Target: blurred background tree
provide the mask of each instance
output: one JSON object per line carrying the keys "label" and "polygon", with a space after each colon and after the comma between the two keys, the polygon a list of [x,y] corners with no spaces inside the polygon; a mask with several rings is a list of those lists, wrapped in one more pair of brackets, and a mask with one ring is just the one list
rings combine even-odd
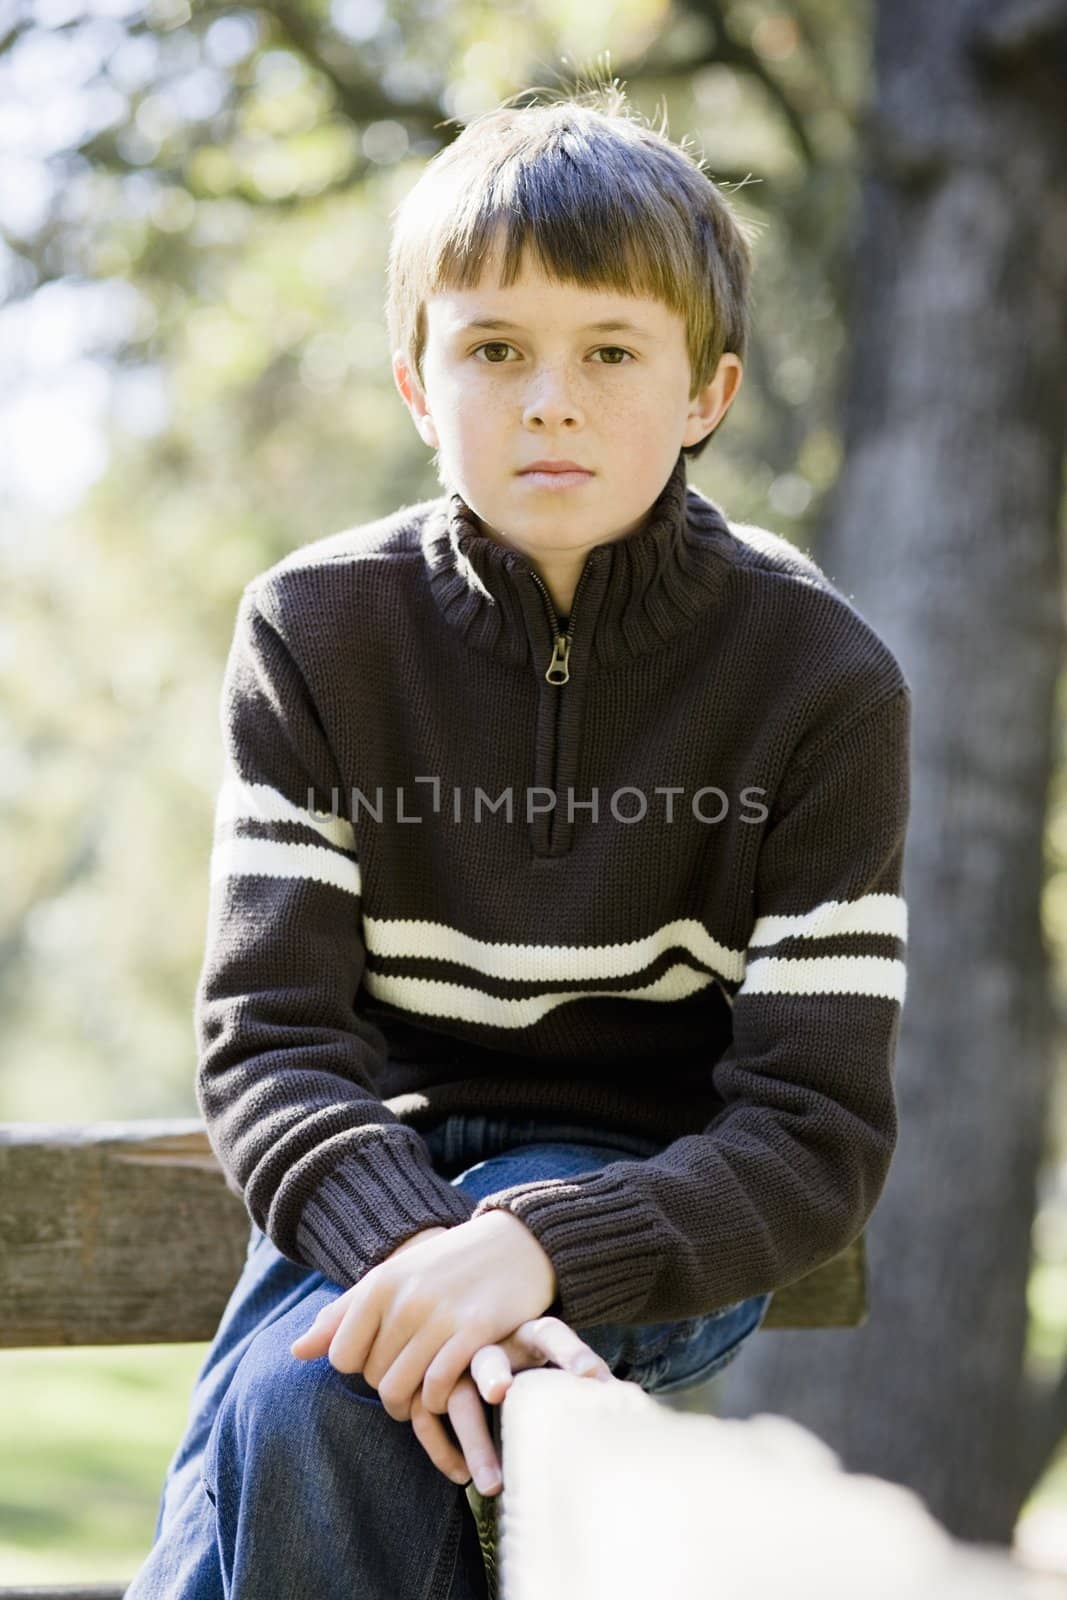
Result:
{"label": "blurred background tree", "polygon": [[860,147],[861,196],[852,258],[842,412],[843,466],[819,527],[818,554],[895,651],[913,682],[913,791],[904,888],[909,910],[909,979],[896,1066],[901,1135],[886,1189],[868,1232],[873,1315],[859,1333],[778,1334],[756,1342],[730,1393],[729,1408],[787,1410],[833,1443],[853,1468],[909,1483],[959,1537],[1009,1541],[1021,1509],[1046,1471],[1067,1427],[1067,1369],[1033,1326],[1064,1288],[1063,1119],[1051,1116],[1054,1086],[1062,1098],[1065,890],[1062,685],[1064,611],[1061,554],[1067,397],[1067,188],[1067,5],[973,0],[937,12],[913,0],[878,0],[871,95]]}
{"label": "blurred background tree", "polygon": [[[759,224],[752,338],[742,392],[723,430],[689,475],[735,519],[769,525],[811,551],[888,637],[924,703],[938,659],[919,648],[949,595],[916,604],[932,510],[981,467],[963,521],[972,543],[936,545],[957,624],[952,703],[935,700],[938,729],[955,728],[972,710],[969,673],[1010,568],[971,567],[1003,534],[1011,499],[981,500],[997,469],[989,433],[944,460],[920,408],[953,393],[953,370],[973,340],[967,383],[983,379],[981,315],[1000,305],[998,361],[1028,277],[994,272],[948,342],[926,348],[958,249],[982,251],[981,206],[950,215],[934,275],[916,244],[943,213],[917,208],[947,158],[935,139],[908,143],[911,100],[872,145],[874,15],[838,0],[508,4],[351,0],[232,7],[175,0],[0,0],[0,579],[5,593],[2,806],[7,884],[0,924],[3,1049],[0,1118],[62,1121],[194,1113],[192,996],[202,952],[214,794],[220,771],[217,698],[239,592],[250,577],[299,544],[440,492],[428,457],[393,387],[382,307],[389,216],[430,155],[472,115],[529,85],[556,90],[618,75],[636,107],[693,144],[743,215]],[[981,1330],[989,1356],[970,1368],[1021,1418],[1021,1382],[1054,1375],[1067,1342],[1067,1255],[1058,1127],[1048,1130],[1042,1031],[1017,1033],[1011,1010],[973,1009],[966,984],[952,1032],[902,1038],[902,1197],[872,1224],[872,1297],[899,1364],[895,1388],[869,1360],[874,1327],[842,1335],[769,1335],[730,1375],[745,1406],[795,1413],[858,1464],[922,1488],[934,1512],[965,1536],[1006,1537],[1026,1474],[980,1453],[950,1462],[944,1435],[909,1412],[895,1434],[893,1409],[909,1382],[925,1404],[908,1340],[920,1322],[942,1350],[938,1384]],[[906,1157],[913,1119],[950,1119],[967,1022],[992,1033],[965,1082],[978,1094],[997,1063],[1013,1065],[990,1115],[1009,1117],[1019,1048],[1036,1051],[1002,1179],[1011,1184],[1011,1259],[987,1253],[969,1291],[994,1310],[976,1324],[965,1296],[939,1296],[971,1197],[973,1144],[945,1146],[923,1174]],[[998,871],[1025,865],[1020,911],[1028,937],[999,949],[991,983],[1035,982],[1033,927],[1043,907],[1057,993],[1066,993],[1061,808],[1051,811],[1046,898],[1036,876],[1048,763],[1040,700],[1058,645],[1045,628],[1024,692],[1035,694],[1019,736],[1027,788]],[[909,5],[894,36],[881,20],[881,73],[927,59],[927,125],[951,130],[942,88],[974,25],[999,9],[969,0],[944,30]],[[909,995],[943,994],[954,915],[924,852],[924,880],[912,879]],[[1035,511],[1025,590],[1057,609],[1058,476]],[[904,175],[904,204],[873,227],[865,151]],[[1016,113],[968,146],[967,161],[997,157],[997,140],[1052,138]],[[1004,791],[986,730],[966,770],[993,797]],[[1038,206],[1048,172],[1044,145],[1007,230]],[[1040,295],[1027,328],[1062,351],[1062,328]],[[1042,1137],[1044,1188],[1033,1264],[1025,1248]],[[1045,363],[1044,463],[1060,390]],[[976,1476],[1001,1474],[993,1527]],[[1021,649],[1028,611],[1020,600],[1002,642]],[[986,410],[1003,440],[1017,389]],[[975,1402],[975,1383],[947,1391],[945,1405]],[[911,427],[907,451],[894,454],[899,414]],[[918,776],[917,808],[941,804]],[[911,499],[891,492],[920,464]],[[901,283],[929,304],[915,318]],[[974,1533],[964,1508],[978,1505],[984,1532]],[[922,936],[936,917],[938,948]]]}

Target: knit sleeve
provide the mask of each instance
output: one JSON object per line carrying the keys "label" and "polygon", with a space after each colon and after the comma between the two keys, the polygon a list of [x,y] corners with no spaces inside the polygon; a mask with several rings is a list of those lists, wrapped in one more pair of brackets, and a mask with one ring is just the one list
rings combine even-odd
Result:
{"label": "knit sleeve", "polygon": [[249,1214],[285,1256],[347,1286],[421,1228],[466,1221],[473,1204],[435,1172],[424,1140],[398,1120],[373,1091],[374,1075],[385,1059],[385,1038],[353,1006],[366,958],[361,933],[361,881],[354,826],[344,815],[343,788],[314,700],[284,641],[250,588],[242,595],[220,699],[225,769],[216,807],[205,951],[193,1007],[198,1053],[196,1094],[210,1140],[231,1188],[242,1194]]}
{"label": "knit sleeve", "polygon": [[898,1133],[892,1069],[905,990],[906,907],[900,890],[909,801],[910,691],[906,684],[829,736],[787,775],[758,851],[752,923],[743,979],[733,998],[733,1041],[709,1071],[724,1107],[702,1131],[680,1137],[646,1161],[622,1160],[574,1178],[520,1183],[481,1199],[473,1214],[507,1207],[531,1229],[553,1262],[559,1283],[558,1314],[577,1328],[614,1320],[638,1323],[683,1319],[783,1287],[833,1258],[863,1231],[884,1186]]}

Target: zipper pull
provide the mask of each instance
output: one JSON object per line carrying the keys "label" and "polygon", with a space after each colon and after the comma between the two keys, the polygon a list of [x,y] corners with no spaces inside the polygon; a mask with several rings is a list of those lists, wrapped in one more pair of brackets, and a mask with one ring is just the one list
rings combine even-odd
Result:
{"label": "zipper pull", "polygon": [[565,635],[554,635],[553,655],[545,675],[546,681],[557,685],[565,684],[569,679],[568,661],[570,650],[570,639]]}

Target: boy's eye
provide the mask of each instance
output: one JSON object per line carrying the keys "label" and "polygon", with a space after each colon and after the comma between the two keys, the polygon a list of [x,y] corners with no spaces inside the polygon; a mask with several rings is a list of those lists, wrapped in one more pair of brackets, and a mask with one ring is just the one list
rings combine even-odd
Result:
{"label": "boy's eye", "polygon": [[[503,341],[491,341],[477,347],[471,354],[477,355],[484,351],[505,351],[515,348]],[[594,354],[607,353],[624,356],[630,361],[634,359],[631,353],[619,347],[598,347]],[[506,364],[506,360],[500,361],[486,357],[486,364]],[[613,360],[602,364],[613,366],[621,365],[626,363]]]}
{"label": "boy's eye", "polygon": [[[476,348],[473,354],[477,355],[483,351],[504,350],[512,348],[505,343],[500,341],[492,341]],[[489,364],[501,364],[494,361],[490,361]]]}

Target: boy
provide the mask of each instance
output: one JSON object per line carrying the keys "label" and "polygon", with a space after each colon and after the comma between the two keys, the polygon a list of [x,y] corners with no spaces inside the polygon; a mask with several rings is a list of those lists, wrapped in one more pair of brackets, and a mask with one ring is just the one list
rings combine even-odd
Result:
{"label": "boy", "polygon": [[484,1415],[519,1367],[549,1360],[663,1391],[704,1381],[758,1328],[774,1291],[834,1256],[861,1232],[883,1188],[897,1133],[891,1072],[905,982],[906,909],[900,891],[908,802],[909,686],[889,649],[815,565],[770,532],[732,525],[684,476],[739,391],[751,264],[746,233],[699,164],[608,96],[487,113],[432,162],[395,219],[388,304],[396,381],[446,493],[299,549],[246,586],[222,697],[228,774],[219,798],[206,955],[197,996],[198,1096],[215,1151],[254,1220],[247,1264],[200,1376],[187,1434],[168,1474],[154,1550],[129,1595],[464,1597],[484,1591],[461,1482],[500,1487]]}

